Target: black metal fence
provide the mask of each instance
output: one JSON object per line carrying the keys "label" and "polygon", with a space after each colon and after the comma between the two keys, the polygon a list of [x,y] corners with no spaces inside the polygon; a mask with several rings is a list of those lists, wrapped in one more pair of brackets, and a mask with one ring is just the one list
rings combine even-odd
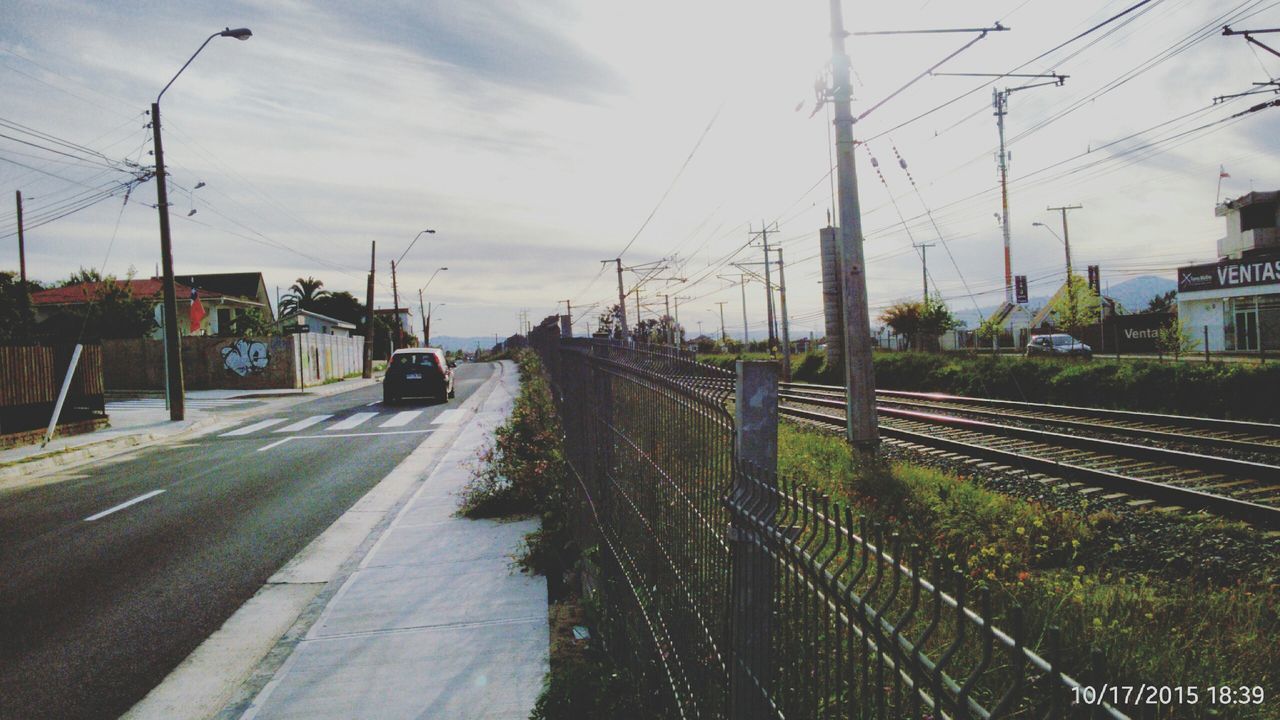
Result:
{"label": "black metal fence", "polygon": [[1027,638],[1017,607],[997,615],[985,588],[974,589],[941,558],[915,546],[903,547],[891,527],[870,526],[844,507],[751,461],[769,454],[743,432],[772,433],[776,453],[776,403],[771,426],[746,415],[747,395],[768,387],[742,387],[741,378],[673,350],[598,341],[560,341],[550,329],[531,336],[553,382],[565,435],[566,457],[580,488],[579,541],[596,568],[593,592],[599,601],[603,637],[617,660],[626,664],[651,687],[661,687],[672,718],[1006,718],[1127,717],[1103,702],[1101,658],[1095,656],[1084,685],[1065,674],[1056,661],[1061,640],[1051,628],[1043,637]]}

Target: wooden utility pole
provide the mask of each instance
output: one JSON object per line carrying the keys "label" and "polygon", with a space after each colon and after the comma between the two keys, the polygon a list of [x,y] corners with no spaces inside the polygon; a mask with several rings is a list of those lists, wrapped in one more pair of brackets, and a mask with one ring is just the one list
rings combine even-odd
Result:
{"label": "wooden utility pole", "polygon": [[1045,208],[1050,211],[1060,211],[1063,231],[1063,241],[1065,254],[1068,303],[1072,318],[1075,318],[1077,309],[1074,285],[1072,278],[1073,271],[1069,240],[1067,213],[1069,210],[1082,209],[1082,205],[1077,204],[1070,206],[1049,207]]}
{"label": "wooden utility pole", "polygon": [[728,301],[720,301],[716,303],[719,307],[720,314],[721,336],[722,342],[727,340],[728,338],[725,327],[724,312],[724,306]]}
{"label": "wooden utility pole", "polygon": [[396,330],[393,342],[393,349],[400,349],[401,335],[403,332],[399,314],[399,310],[398,291],[396,273],[396,262],[391,260],[391,270],[393,285],[393,312],[394,322]]}
{"label": "wooden utility pole", "polygon": [[374,295],[376,260],[376,241],[371,241],[371,263],[367,281],[366,301],[367,305],[366,314],[367,325],[363,356],[362,378],[369,379],[373,378],[373,347],[375,328]]}
{"label": "wooden utility pole", "polygon": [[20,191],[15,191],[16,201],[16,211],[18,244],[20,263],[20,279],[25,289],[27,279],[25,261],[24,232],[23,211],[22,196]]}
{"label": "wooden utility pole", "polygon": [[836,133],[837,181],[839,206],[840,269],[845,326],[845,367],[847,438],[855,450],[864,453],[875,453],[879,443],[869,313],[863,247],[863,237],[854,159],[853,116],[851,110],[851,61],[845,50],[845,36],[841,0],[830,0],[834,121]]}

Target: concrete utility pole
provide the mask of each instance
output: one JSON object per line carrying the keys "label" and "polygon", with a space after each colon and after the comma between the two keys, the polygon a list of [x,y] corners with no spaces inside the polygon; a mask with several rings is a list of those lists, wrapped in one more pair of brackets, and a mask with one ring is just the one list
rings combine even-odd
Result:
{"label": "concrete utility pole", "polygon": [[22,196],[20,191],[15,191],[16,201],[16,211],[18,243],[20,263],[20,279],[25,289],[27,279],[25,260],[24,234],[23,211]]}
{"label": "concrete utility pole", "polygon": [[863,238],[854,159],[853,117],[851,110],[851,61],[845,50],[845,36],[841,0],[830,0],[834,121],[836,134],[841,280],[845,323],[845,352],[847,439],[861,453],[874,453],[879,443],[875,403],[875,390],[869,313],[863,249]]}
{"label": "concrete utility pole", "polygon": [[[671,315],[670,296],[669,294],[663,294],[665,309],[665,317],[673,320]],[[667,339],[669,345],[675,345],[675,340],[674,336],[675,334],[674,323],[673,321],[667,331]]]}
{"label": "concrete utility pole", "polygon": [[[762,227],[760,231],[751,233],[752,236],[760,236],[764,253],[765,278],[767,319],[768,327],[768,345],[771,352],[777,347],[776,318],[773,297],[773,287],[771,282],[769,248],[767,240],[769,229],[762,220]],[[776,232],[776,223],[773,228]]]}
{"label": "concrete utility pole", "polygon": [[721,334],[722,342],[727,340],[728,336],[725,329],[724,310],[724,306],[728,301],[720,301],[716,303],[719,307],[720,316]]}
{"label": "concrete utility pole", "polygon": [[1077,310],[1074,286],[1072,279],[1073,270],[1070,250],[1067,214],[1068,210],[1083,209],[1081,204],[1069,206],[1049,207],[1045,208],[1050,211],[1060,211],[1063,233],[1063,240],[1065,256],[1068,303],[1073,319]]}
{"label": "concrete utility pole", "polygon": [[364,343],[362,377],[366,379],[373,378],[373,347],[375,328],[374,295],[376,260],[376,241],[371,241],[371,263],[367,281],[367,290],[366,295],[367,309],[366,314],[367,322],[366,335]]}
{"label": "concrete utility pole", "polygon": [[744,330],[744,344],[743,351],[746,352],[746,346],[749,342],[749,326],[747,313],[746,290],[747,278],[745,273],[742,273],[740,279],[740,285],[742,296],[742,307]]}
{"label": "concrete utility pole", "polygon": [[922,263],[922,303],[927,305],[929,296],[928,289],[927,255],[927,248],[935,246],[937,243],[916,243],[912,245],[919,250]]}
{"label": "concrete utility pole", "polygon": [[567,332],[563,334],[567,337],[572,337],[572,322],[571,299],[567,299],[563,301],[565,303],[566,309],[565,317],[567,318],[562,324],[562,328],[567,328]]}
{"label": "concrete utility pole", "polygon": [[610,260],[601,260],[602,264],[612,262],[616,264],[618,288],[618,316],[621,326],[622,336],[624,340],[629,336],[629,331],[627,322],[625,300],[625,292],[623,282],[623,271],[620,258]]}
{"label": "concrete utility pole", "polygon": [[166,387],[171,421],[182,421],[185,417],[185,397],[177,312],[176,289],[174,283],[173,261],[167,195],[167,185],[163,154],[159,105],[158,101],[151,106],[157,196],[161,241],[161,259],[163,270],[162,280],[165,352],[166,362]]}
{"label": "concrete utility pole", "polygon": [[[785,281],[783,253],[783,248],[774,248],[778,255],[779,273],[779,294],[782,324],[783,365],[782,378],[784,382],[791,382],[791,350],[789,330],[789,321],[787,311]],[[769,266],[766,262],[766,273]]]}

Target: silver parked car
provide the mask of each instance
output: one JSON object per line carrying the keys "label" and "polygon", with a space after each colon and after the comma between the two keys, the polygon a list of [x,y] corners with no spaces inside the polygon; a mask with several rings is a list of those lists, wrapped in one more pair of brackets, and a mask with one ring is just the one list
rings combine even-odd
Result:
{"label": "silver parked car", "polygon": [[1045,356],[1072,357],[1081,357],[1088,359],[1092,357],[1092,351],[1091,347],[1067,334],[1056,333],[1047,335],[1035,335],[1031,337],[1025,351],[1027,357]]}

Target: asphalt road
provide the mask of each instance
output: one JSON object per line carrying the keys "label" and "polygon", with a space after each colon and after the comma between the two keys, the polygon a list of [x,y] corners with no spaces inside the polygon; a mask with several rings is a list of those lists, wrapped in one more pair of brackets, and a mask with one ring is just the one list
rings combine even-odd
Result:
{"label": "asphalt road", "polygon": [[277,413],[265,412],[221,433],[142,451],[135,457],[96,468],[79,469],[52,482],[0,493],[0,718],[116,718],[139,700],[242,605],[274,573],[367,492],[433,431],[432,420],[470,395],[491,375],[492,365],[463,365],[456,370],[456,399],[446,405],[410,404],[382,407],[380,385],[299,404]]}

